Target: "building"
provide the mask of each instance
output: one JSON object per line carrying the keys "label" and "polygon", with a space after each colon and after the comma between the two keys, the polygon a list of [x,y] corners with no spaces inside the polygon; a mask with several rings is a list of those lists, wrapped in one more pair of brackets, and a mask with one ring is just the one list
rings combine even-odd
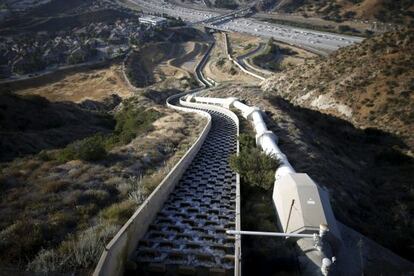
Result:
{"label": "building", "polygon": [[167,19],[163,18],[164,17],[160,17],[149,15],[147,15],[139,18],[139,22],[146,25],[159,26],[165,26],[167,23]]}

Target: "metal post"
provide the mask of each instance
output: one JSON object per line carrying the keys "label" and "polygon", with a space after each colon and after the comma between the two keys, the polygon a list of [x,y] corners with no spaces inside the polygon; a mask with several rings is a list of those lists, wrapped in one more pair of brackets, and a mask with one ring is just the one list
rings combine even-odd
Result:
{"label": "metal post", "polygon": [[287,232],[289,224],[290,220],[291,214],[295,200],[296,199],[292,199],[292,202],[290,208],[288,217],[286,225],[286,229],[285,229]]}
{"label": "metal post", "polygon": [[263,236],[282,237],[286,237],[305,238],[316,238],[314,237],[318,234],[302,234],[290,233],[270,232],[250,231],[241,231],[231,230],[227,230],[226,233],[232,235],[244,235]]}

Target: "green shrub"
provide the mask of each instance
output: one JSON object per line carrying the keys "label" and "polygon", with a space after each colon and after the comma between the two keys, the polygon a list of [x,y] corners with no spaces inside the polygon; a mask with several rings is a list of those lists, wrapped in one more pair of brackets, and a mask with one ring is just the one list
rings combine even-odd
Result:
{"label": "green shrub", "polygon": [[238,4],[232,0],[218,0],[216,1],[215,2],[215,7],[219,8],[232,9],[236,9],[238,6]]}
{"label": "green shrub", "polygon": [[65,162],[78,159],[86,161],[96,161],[104,159],[107,155],[107,151],[111,150],[114,146],[127,144],[133,140],[138,134],[150,130],[154,121],[160,117],[160,113],[154,109],[146,110],[143,108],[137,109],[133,108],[132,104],[128,104],[115,116],[116,122],[114,133],[110,135],[97,134],[92,136],[72,143],[62,150],[57,153],[56,159],[62,162]]}
{"label": "green shrub", "polygon": [[230,165],[233,170],[239,173],[243,181],[252,186],[257,186],[267,190],[271,189],[273,187],[275,170],[278,168],[279,164],[277,160],[263,152],[258,148],[255,145],[254,139],[250,136],[242,133],[239,138],[240,146],[241,149],[239,155],[233,154],[230,158]]}
{"label": "green shrub", "polygon": [[224,59],[226,58],[220,58],[216,63],[217,66],[221,68],[222,66],[223,68],[223,64],[224,65],[226,60]]}
{"label": "green shrub", "polygon": [[56,193],[61,191],[69,184],[65,182],[57,180],[53,180],[53,181],[42,183],[41,190],[44,193]]}
{"label": "green shrub", "polygon": [[147,110],[143,108],[138,109],[134,109],[132,106],[127,104],[116,116],[116,120],[115,133],[118,137],[121,144],[126,144],[136,137],[137,133],[146,131],[150,130],[154,121],[160,117],[160,113],[153,109]]}
{"label": "green shrub", "polygon": [[94,161],[102,159],[106,157],[107,153],[104,146],[103,136],[98,134],[91,137],[89,137],[81,141],[78,145],[77,152],[79,159],[85,160],[88,161]]}
{"label": "green shrub", "polygon": [[19,220],[14,223],[0,232],[0,252],[7,252],[7,257],[4,253],[2,256],[2,261],[10,261],[23,260],[32,258],[41,247],[51,239],[51,235],[49,226],[42,222],[27,219],[25,220]]}
{"label": "green shrub", "polygon": [[102,211],[102,218],[113,223],[122,225],[124,223],[131,217],[134,212],[136,208],[136,204],[133,202],[128,200],[120,203],[114,204]]}
{"label": "green shrub", "polygon": [[57,157],[58,160],[64,162],[77,159],[88,161],[95,161],[103,159],[107,156],[107,152],[105,148],[105,137],[101,134],[96,134],[96,135],[89,137],[79,141],[77,141],[69,145],[64,149],[60,151]]}
{"label": "green shrub", "polygon": [[40,272],[44,273],[57,272],[70,272],[88,269],[96,265],[102,253],[107,242],[115,235],[118,230],[118,227],[114,225],[104,225],[106,224],[92,227],[77,235],[71,235],[55,249],[41,250],[31,262],[27,265],[27,270],[33,272]]}

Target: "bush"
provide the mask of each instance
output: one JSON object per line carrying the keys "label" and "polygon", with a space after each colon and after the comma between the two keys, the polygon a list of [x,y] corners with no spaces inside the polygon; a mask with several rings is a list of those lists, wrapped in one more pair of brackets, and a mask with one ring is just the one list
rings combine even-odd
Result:
{"label": "bush", "polygon": [[96,135],[89,137],[79,141],[77,141],[69,145],[59,153],[57,157],[59,161],[66,162],[71,160],[78,159],[88,161],[95,161],[103,159],[107,156],[107,152],[105,148],[105,137],[101,134],[96,134]]}
{"label": "bush", "polygon": [[136,208],[136,204],[133,202],[128,200],[123,202],[115,204],[114,204],[102,211],[102,217],[112,223],[118,224],[122,225],[123,224],[131,217],[134,212]]}
{"label": "bush", "polygon": [[238,4],[232,0],[216,0],[215,3],[215,7],[219,8],[232,9],[236,9],[238,6]]}
{"label": "bush", "polygon": [[223,64],[224,65],[226,60],[224,58],[220,58],[216,63],[217,66],[221,68],[222,66],[223,68]]}
{"label": "bush", "polygon": [[143,108],[138,109],[134,109],[132,106],[127,104],[122,111],[121,111],[116,115],[116,119],[115,134],[119,137],[118,141],[123,144],[126,144],[136,137],[137,133],[140,132],[149,131],[151,128],[154,121],[160,117],[160,113],[153,109],[147,110]]}
{"label": "bush", "polygon": [[34,272],[41,272],[45,273],[52,272],[69,272],[78,271],[84,269],[88,269],[96,265],[102,253],[107,242],[114,236],[118,229],[113,225],[97,225],[86,230],[79,235],[75,236],[71,236],[56,249],[45,250],[41,250],[33,261],[28,264],[27,270]]}
{"label": "bush", "polygon": [[62,181],[56,180],[54,180],[50,182],[43,183],[41,187],[41,191],[44,193],[55,193],[61,191],[66,187],[68,183]]}
{"label": "bush", "polygon": [[230,165],[233,170],[240,174],[243,181],[252,186],[257,186],[267,190],[271,189],[273,187],[275,170],[278,168],[279,164],[277,160],[263,152],[258,148],[255,145],[254,139],[248,135],[242,134],[239,138],[241,149],[239,155],[233,154],[230,158]]}
{"label": "bush", "polygon": [[58,153],[56,157],[60,162],[65,162],[78,159],[86,161],[96,161],[104,159],[107,155],[107,151],[111,150],[114,146],[127,144],[130,142],[141,132],[149,131],[152,127],[153,122],[160,117],[160,113],[154,109],[146,110],[144,108],[136,109],[130,104],[126,103],[126,106],[115,116],[116,122],[114,133],[110,135],[97,134],[93,136],[75,142],[69,145]]}
{"label": "bush", "polygon": [[10,261],[23,260],[32,258],[45,242],[50,241],[51,237],[49,226],[42,222],[26,219],[28,220],[19,220],[14,223],[0,232],[0,252],[7,252],[7,257],[5,253],[2,256],[2,261]]}

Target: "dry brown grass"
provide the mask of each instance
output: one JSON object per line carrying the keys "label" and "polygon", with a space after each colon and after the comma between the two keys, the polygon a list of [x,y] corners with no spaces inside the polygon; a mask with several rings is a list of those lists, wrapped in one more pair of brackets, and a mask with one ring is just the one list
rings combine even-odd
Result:
{"label": "dry brown grass", "polygon": [[51,101],[70,101],[78,103],[88,99],[99,101],[113,94],[116,94],[123,98],[131,97],[131,92],[124,81],[121,72],[121,65],[113,65],[107,68],[69,74],[63,78],[41,86],[28,88],[18,91],[18,94],[31,95],[39,95]]}
{"label": "dry brown grass", "polygon": [[127,74],[132,84],[142,89],[164,90],[169,89],[190,89],[194,83],[192,74],[192,70],[188,71],[188,67],[193,67],[182,63],[187,61],[187,58],[194,59],[193,66],[201,58],[199,51],[200,49],[195,50],[195,42],[185,42],[181,43],[155,43],[142,48],[137,52],[131,55],[127,62]]}
{"label": "dry brown grass", "polygon": [[[85,235],[89,237],[92,232],[99,236],[103,229],[118,229],[158,184],[195,140],[205,124],[204,120],[194,114],[178,113],[155,103],[141,96],[128,99],[132,104],[145,108],[155,108],[163,115],[155,122],[151,130],[141,133],[127,145],[119,145],[112,149],[105,160],[97,162],[89,162],[77,160],[62,163],[49,158],[57,150],[45,151],[38,155],[17,159],[11,162],[1,164],[1,188],[2,198],[0,202],[0,246],[1,264],[11,265],[25,270],[26,261],[16,264],[14,260],[26,260],[30,262],[28,268],[38,271],[70,271],[89,268],[95,264],[103,246],[113,235],[105,235],[100,239],[91,239],[89,250],[79,243]],[[128,184],[130,178],[142,179],[134,185]],[[92,225],[97,225],[93,230],[88,230]],[[25,239],[18,239],[25,232]]]}
{"label": "dry brown grass", "polygon": [[413,90],[413,58],[414,33],[412,29],[407,29],[400,31],[392,32],[368,39],[359,44],[344,48],[336,52],[327,59],[318,60],[315,64],[306,64],[285,72],[276,75],[264,83],[262,87],[269,92],[282,97],[302,106],[319,110],[351,121],[361,127],[380,129],[394,134],[404,139],[408,146],[408,150],[413,151],[414,139],[412,135],[413,123],[413,109],[414,95],[409,92]]}

